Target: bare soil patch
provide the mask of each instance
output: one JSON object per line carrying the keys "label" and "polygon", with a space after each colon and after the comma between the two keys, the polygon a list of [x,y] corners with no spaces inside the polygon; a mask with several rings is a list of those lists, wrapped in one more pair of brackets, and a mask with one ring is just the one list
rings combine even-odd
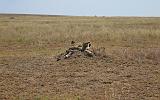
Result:
{"label": "bare soil patch", "polygon": [[160,96],[160,83],[159,78],[160,72],[159,63],[141,62],[137,62],[134,60],[124,59],[110,55],[102,56],[90,57],[84,56],[78,53],[69,59],[65,59],[60,61],[56,61],[55,57],[42,56],[30,57],[1,57],[0,60],[0,100],[25,99],[34,99],[38,97],[45,97],[49,99],[59,98],[64,99],[97,100],[97,99],[104,100],[142,100],[140,99],[149,100],[159,100]]}

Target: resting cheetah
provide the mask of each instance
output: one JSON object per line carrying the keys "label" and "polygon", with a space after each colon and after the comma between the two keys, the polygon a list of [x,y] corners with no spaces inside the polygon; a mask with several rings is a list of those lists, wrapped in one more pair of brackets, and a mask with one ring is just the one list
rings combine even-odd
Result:
{"label": "resting cheetah", "polygon": [[91,43],[89,42],[88,42],[81,44],[77,44],[73,41],[71,41],[71,43],[72,47],[67,50],[66,53],[65,58],[67,58],[71,56],[74,52],[78,51],[85,52],[89,54],[92,54],[91,50],[90,52],[89,49],[91,47]]}

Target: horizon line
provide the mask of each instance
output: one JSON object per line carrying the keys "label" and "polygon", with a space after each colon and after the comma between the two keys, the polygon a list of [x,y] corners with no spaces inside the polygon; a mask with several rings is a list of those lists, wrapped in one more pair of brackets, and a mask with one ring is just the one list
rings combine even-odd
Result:
{"label": "horizon line", "polygon": [[129,16],[125,15],[121,16],[123,15],[110,15],[112,16],[104,15],[68,15],[54,14],[46,14],[42,13],[44,14],[36,13],[0,13],[0,15],[25,15],[38,16],[58,16],[56,17],[60,16],[58,17],[62,16],[62,17],[64,16],[68,17],[66,16],[70,17],[68,16],[73,17],[160,17],[160,16],[139,16],[135,15]]}

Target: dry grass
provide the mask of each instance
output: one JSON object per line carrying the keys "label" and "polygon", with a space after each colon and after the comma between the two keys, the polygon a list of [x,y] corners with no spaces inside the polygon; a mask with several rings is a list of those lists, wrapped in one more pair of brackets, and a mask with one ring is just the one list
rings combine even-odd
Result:
{"label": "dry grass", "polygon": [[[160,64],[160,18],[119,17],[85,17],[45,16],[18,15],[0,15],[0,55],[1,65],[3,65],[1,73],[4,69],[4,76],[8,77],[6,78],[2,76],[2,79],[12,78],[15,74],[17,80],[23,83],[23,78],[19,77],[19,75],[22,76],[26,73],[25,80],[31,77],[28,75],[36,76],[37,68],[39,69],[40,73],[44,74],[43,76],[51,79],[51,83],[53,78],[50,74],[55,74],[55,72],[61,73],[65,71],[70,73],[71,74],[76,70],[83,74],[81,71],[88,69],[88,65],[93,65],[90,66],[91,72],[94,72],[93,75],[89,73],[87,77],[88,81],[92,78],[99,79],[99,77],[103,78],[104,75],[111,78],[119,79],[119,76],[113,73],[109,74],[105,72],[101,74],[106,67],[104,65],[111,69],[116,69],[115,72],[121,73],[118,75],[124,75],[123,73],[132,73],[135,79],[138,74],[137,80],[138,79],[144,80],[145,86],[140,80],[139,84],[133,82],[133,85],[140,86],[141,90],[147,88],[144,93],[151,93],[148,90],[148,86],[155,85],[146,83],[152,81],[156,83],[159,77],[159,71],[158,67]],[[79,61],[76,66],[70,62],[62,63],[61,65],[57,64],[50,59],[41,59],[45,56],[52,56],[61,53],[68,47],[72,39],[78,42],[91,41],[95,48],[105,47],[106,53],[116,59],[109,63],[99,61],[99,63],[88,60],[89,62],[82,60]],[[58,95],[55,99],[78,100],[82,98],[80,97],[67,95],[62,97]],[[13,81],[7,81],[9,85],[11,82],[16,83],[17,84],[11,84],[16,90],[19,83]],[[44,96],[35,98],[35,100],[48,100],[48,97]],[[117,90],[120,84],[115,82],[112,87],[115,87],[115,90]],[[9,72],[12,77],[6,76],[5,71],[7,74],[7,69]],[[57,78],[64,78],[68,73],[66,73]],[[45,74],[43,69],[44,65],[47,69]],[[148,72],[151,77],[154,72],[155,76],[148,78]],[[78,64],[79,62],[82,69],[79,70]],[[44,83],[46,82],[46,78],[42,78]],[[13,70],[14,73],[10,73],[10,69]],[[110,97],[110,93],[108,91],[108,97]],[[23,98],[20,97],[16,100],[23,99]],[[67,77],[72,81],[73,78]],[[82,62],[86,63],[85,67]],[[20,72],[19,68],[24,71]],[[96,72],[97,69],[101,72]],[[142,90],[142,93],[140,95],[144,95]],[[110,88],[111,85],[106,87]],[[105,96],[107,91],[104,92]],[[97,67],[98,63],[100,67]],[[136,72],[138,73],[133,73],[132,71]],[[145,74],[144,76],[140,73]],[[8,86],[5,84],[7,89]],[[136,91],[138,95],[139,96],[139,93]],[[117,92],[118,96],[120,94]],[[86,91],[93,92],[88,90]],[[22,61],[18,61],[22,59]],[[34,85],[34,83],[30,85]],[[68,67],[64,66],[67,65]],[[80,82],[81,80],[76,83]]]}
{"label": "dry grass", "polygon": [[[96,47],[102,46],[107,48],[114,47],[141,48],[148,48],[159,47],[160,41],[160,18],[150,18],[128,17],[76,17],[54,16],[32,16],[20,15],[22,16],[16,15],[0,15],[0,42],[2,51],[1,52],[1,56],[7,55],[3,52],[8,50],[5,48],[12,49],[16,49],[16,51],[13,50],[8,53],[7,54],[12,54],[26,50],[24,51],[31,53],[31,55],[35,53],[41,54],[42,53],[55,54],[59,51],[63,51],[69,44],[72,39],[79,42],[87,41],[91,41],[94,45]],[[41,50],[42,52],[37,52]]]}

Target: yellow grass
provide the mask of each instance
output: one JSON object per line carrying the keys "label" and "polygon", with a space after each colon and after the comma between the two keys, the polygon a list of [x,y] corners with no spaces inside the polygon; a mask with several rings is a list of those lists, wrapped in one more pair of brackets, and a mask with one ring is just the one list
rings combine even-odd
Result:
{"label": "yellow grass", "polygon": [[[74,40],[78,42],[90,41],[96,46],[102,46],[106,47],[110,46],[129,47],[158,47],[160,43],[160,18],[156,18],[124,17],[79,17],[51,16],[46,16],[16,15],[1,15],[0,18],[0,43],[1,47],[11,47],[16,49],[19,48],[25,48],[26,51],[29,50],[33,52],[38,52],[34,49],[40,48],[43,52],[43,50],[46,51],[46,48],[52,48],[48,51],[54,50],[52,51],[57,52],[56,50],[61,51],[59,50],[63,48],[65,49],[69,44],[71,40]],[[3,55],[2,52],[1,55]]]}
{"label": "yellow grass", "polygon": [[[37,56],[43,56],[45,55],[53,57],[53,56],[63,52],[68,48],[72,40],[79,42],[91,41],[94,47],[98,47],[102,46],[106,48],[106,53],[114,57],[118,57],[123,60],[132,63],[133,60],[143,65],[150,63],[152,65],[158,66],[160,61],[160,18],[156,18],[132,17],[88,17],[54,16],[42,16],[20,15],[0,15],[0,59],[6,63],[5,59],[1,59],[1,58],[6,57],[12,57],[16,60],[16,57]],[[52,99],[63,100],[63,98],[66,100],[77,100],[81,99],[81,97],[66,95],[61,97],[57,96]],[[46,96],[35,97],[35,100],[49,100]],[[14,100],[19,100],[24,99],[20,97]]]}

